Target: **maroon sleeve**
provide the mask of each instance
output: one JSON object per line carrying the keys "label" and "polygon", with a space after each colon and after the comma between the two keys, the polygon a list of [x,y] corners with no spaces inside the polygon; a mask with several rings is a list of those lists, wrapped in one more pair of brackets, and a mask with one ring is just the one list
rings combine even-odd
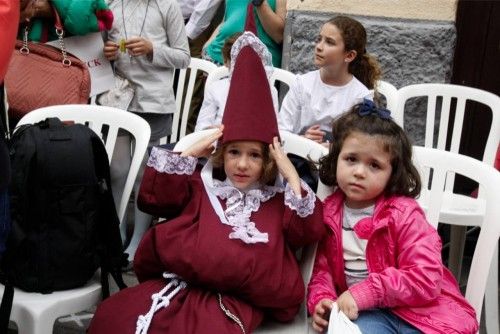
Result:
{"label": "maroon sleeve", "polygon": [[196,165],[196,159],[191,157],[180,157],[179,155],[169,151],[155,147],[152,151],[145,170],[138,195],[138,206],[140,210],[153,215],[163,217],[170,217],[178,215],[189,200],[191,193],[191,187],[190,182],[192,177],[200,177],[198,172],[193,175]]}
{"label": "maroon sleeve", "polygon": [[290,199],[293,195],[288,187],[285,189],[285,213],[283,219],[285,237],[289,245],[292,249],[296,249],[320,240],[326,231],[323,221],[323,206],[320,200],[317,198],[308,186],[305,190],[303,182],[302,197],[300,200]]}

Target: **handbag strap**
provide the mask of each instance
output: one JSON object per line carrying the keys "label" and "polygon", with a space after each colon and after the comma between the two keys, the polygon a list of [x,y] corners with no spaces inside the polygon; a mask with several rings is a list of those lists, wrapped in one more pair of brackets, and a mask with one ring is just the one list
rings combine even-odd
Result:
{"label": "handbag strap", "polygon": [[57,30],[61,31],[63,34],[64,25],[63,27],[62,21],[59,14],[56,9],[54,5],[49,1],[49,5],[50,5],[54,20],[54,26],[57,33]]}
{"label": "handbag strap", "polygon": [[[71,60],[68,56],[63,37],[64,37],[64,27],[61,20],[60,16],[57,11],[54,5],[49,2],[54,19],[54,24],[55,32],[58,37],[58,39],[62,56],[62,60],[61,62],[64,67],[68,67],[71,66]],[[29,25],[27,24],[24,29],[23,38],[23,45],[19,50],[21,54],[28,55],[30,52],[28,42]]]}

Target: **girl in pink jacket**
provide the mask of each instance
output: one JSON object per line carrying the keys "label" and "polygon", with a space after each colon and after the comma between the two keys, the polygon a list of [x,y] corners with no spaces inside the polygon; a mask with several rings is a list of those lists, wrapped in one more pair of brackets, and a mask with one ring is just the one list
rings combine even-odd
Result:
{"label": "girl in pink jacket", "polygon": [[376,107],[372,101],[365,100],[334,122],[332,132],[334,136],[329,155],[320,160],[320,178],[326,184],[338,187],[336,192],[326,199],[324,205],[324,220],[329,230],[328,235],[320,242],[311,280],[308,287],[308,309],[313,318],[313,328],[321,333],[328,325],[328,315],[335,300],[339,309],[358,325],[362,333],[476,333],[478,329],[475,311],[461,294],[454,278],[441,262],[441,240],[435,229],[427,222],[423,211],[414,199],[420,193],[421,183],[418,173],[412,162],[412,150],[409,140],[403,131],[392,119],[388,110]]}

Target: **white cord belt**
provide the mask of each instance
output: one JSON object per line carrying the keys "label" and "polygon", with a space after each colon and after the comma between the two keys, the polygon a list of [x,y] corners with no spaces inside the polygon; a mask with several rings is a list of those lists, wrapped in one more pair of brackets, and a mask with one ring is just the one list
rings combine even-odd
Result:
{"label": "white cord belt", "polygon": [[136,325],[136,334],[145,334],[147,333],[154,315],[158,310],[162,308],[167,307],[172,299],[179,291],[187,286],[186,282],[182,281],[176,274],[168,273],[164,272],[163,277],[170,280],[168,284],[159,292],[152,295],[151,297],[153,301],[151,307],[147,313],[139,316]]}

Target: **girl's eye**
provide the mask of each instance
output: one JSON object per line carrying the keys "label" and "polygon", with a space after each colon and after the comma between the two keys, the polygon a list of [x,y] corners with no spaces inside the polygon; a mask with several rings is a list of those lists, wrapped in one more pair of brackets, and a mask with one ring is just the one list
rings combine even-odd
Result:
{"label": "girl's eye", "polygon": [[322,39],[322,37],[321,36],[317,36],[315,39],[315,43],[320,43]]}
{"label": "girl's eye", "polygon": [[228,150],[228,153],[231,155],[238,155],[239,153],[239,151],[235,149],[232,149]]}
{"label": "girl's eye", "polygon": [[380,165],[376,163],[371,163],[371,168],[376,169],[380,169]]}
{"label": "girl's eye", "polygon": [[356,161],[355,157],[351,156],[349,156],[344,159],[349,162],[354,162]]}
{"label": "girl's eye", "polygon": [[257,153],[251,153],[250,156],[255,159],[259,159],[261,158],[261,154]]}

